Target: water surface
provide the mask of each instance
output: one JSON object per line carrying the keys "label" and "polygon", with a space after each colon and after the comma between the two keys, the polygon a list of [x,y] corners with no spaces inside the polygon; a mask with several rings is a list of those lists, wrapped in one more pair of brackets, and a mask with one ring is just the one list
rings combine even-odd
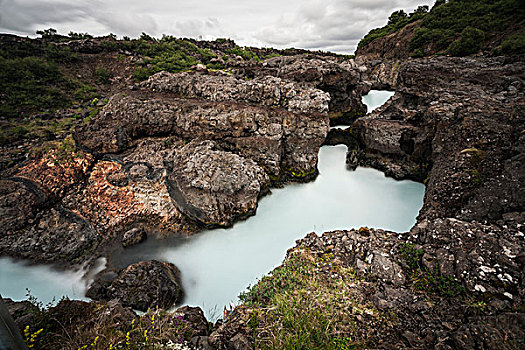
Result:
{"label": "water surface", "polygon": [[[362,101],[367,107],[367,114],[373,111],[384,104],[387,100],[395,94],[395,91],[377,90],[370,90],[368,94],[362,97]],[[350,125],[339,125],[337,126],[331,127],[331,129],[345,129]]]}
{"label": "water surface", "polygon": [[295,245],[295,241],[312,231],[320,234],[325,231],[366,226],[404,232],[411,228],[423,203],[424,185],[410,181],[396,181],[373,169],[359,168],[352,173],[345,168],[346,146],[323,146],[320,151],[319,164],[320,175],[313,183],[288,185],[281,189],[273,189],[271,194],[260,201],[256,216],[235,224],[233,228],[208,230],[187,238],[177,238],[166,240],[147,240],[145,244],[126,249],[123,254],[114,257],[116,263],[123,267],[134,262],[153,258],[173,262],[181,271],[182,283],[186,293],[183,304],[201,306],[209,318],[213,318],[215,309],[222,311],[224,305],[237,302],[237,296],[249,285],[281,263],[287,250]]}
{"label": "water surface", "polygon": [[[401,232],[409,230],[415,222],[417,214],[423,203],[424,185],[410,181],[396,181],[373,169],[359,168],[352,172],[346,169],[345,162],[347,146],[323,146],[319,153],[319,175],[315,181],[304,184],[292,184],[280,189],[273,189],[271,194],[260,200],[256,216],[235,224],[233,228],[208,230],[187,238],[175,237],[163,240],[148,239],[145,243],[127,249],[111,258],[113,264],[122,267],[142,260],[157,259],[172,262],[180,269],[183,287],[186,295],[183,304],[200,306],[211,321],[221,316],[223,306],[238,302],[237,297],[249,285],[281,263],[287,250],[295,245],[295,241],[312,231],[319,234],[330,230],[356,228],[367,226]],[[25,299],[26,288],[30,288],[32,294],[45,303],[66,296],[72,299],[85,299],[84,294],[90,278],[82,269],[75,271],[58,271],[49,266],[29,265],[6,258],[0,258],[0,293],[15,300]],[[373,90],[362,99],[372,111],[392,96],[393,92]],[[95,270],[99,271],[105,265],[103,260]]]}

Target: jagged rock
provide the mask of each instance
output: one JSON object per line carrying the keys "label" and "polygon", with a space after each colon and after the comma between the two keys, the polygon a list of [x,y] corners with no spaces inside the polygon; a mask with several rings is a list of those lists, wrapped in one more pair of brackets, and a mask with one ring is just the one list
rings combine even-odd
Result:
{"label": "jagged rock", "polygon": [[141,85],[157,91],[169,91],[181,96],[206,99],[212,101],[229,101],[242,102],[266,106],[283,107],[291,111],[306,113],[327,113],[330,95],[317,89],[269,76],[257,78],[247,81],[238,79],[232,76],[217,76],[187,73],[186,72],[175,74],[162,71],[152,76]]}
{"label": "jagged rock", "polygon": [[254,214],[257,206],[257,199],[265,190],[270,180],[262,168],[253,161],[219,149],[214,141],[199,142],[193,142],[187,145],[174,155],[172,173],[166,178],[171,197],[179,210],[189,217],[209,227],[220,226],[230,226],[234,220]]}
{"label": "jagged rock", "polygon": [[140,262],[129,266],[125,269],[110,283],[99,283],[95,282],[94,286],[88,290],[87,295],[93,299],[98,300],[105,300],[118,299],[122,305],[131,307],[141,311],[145,311],[149,308],[154,308],[157,306],[161,308],[169,308],[181,299],[182,295],[182,289],[180,285],[180,273],[176,266],[170,263],[162,262],[155,260]]}
{"label": "jagged rock", "polygon": [[253,63],[242,70],[242,74],[252,77],[274,76],[285,80],[305,83],[330,94],[329,111],[333,113],[343,113],[355,115],[365,115],[366,109],[361,100],[363,94],[367,93],[370,88],[370,86],[364,82],[361,76],[366,70],[365,66],[359,65],[353,60],[349,60],[341,62],[334,58],[314,55],[301,55],[299,56],[283,56],[271,58],[266,60],[261,64],[257,63]]}
{"label": "jagged rock", "polygon": [[12,235],[19,230],[29,225],[34,223],[36,217],[39,211],[50,205],[48,196],[33,182],[22,179],[4,179],[0,180],[0,236],[5,237]]}
{"label": "jagged rock", "polygon": [[[289,169],[299,173],[311,172],[316,166],[318,149],[324,140],[328,131],[328,120],[326,116],[290,113],[282,109],[264,108],[252,106],[210,102],[199,100],[166,99],[159,96],[151,96],[147,98],[138,98],[130,96],[115,95],[91,124],[76,133],[75,138],[80,145],[98,153],[115,153],[122,152],[131,147],[138,138],[148,136],[163,136],[169,134],[184,139],[209,139],[219,141],[225,149],[254,160],[271,174],[276,175]],[[148,159],[155,155],[147,154]]]}
{"label": "jagged rock", "polygon": [[122,239],[122,246],[127,247],[138,244],[146,240],[147,236],[146,232],[141,228],[133,228],[125,233]]}
{"label": "jagged rock", "polygon": [[[196,232],[195,224],[188,220],[172,203],[165,181],[168,172],[165,168],[158,169],[148,166],[147,162],[139,163],[128,163],[124,165],[115,161],[100,161],[94,166],[85,186],[77,191],[72,192],[63,198],[63,206],[75,211],[106,235],[113,236],[120,232],[124,232],[138,223],[154,227],[161,232],[175,231],[184,232]],[[120,179],[118,183],[114,183],[116,178]]]}
{"label": "jagged rock", "polygon": [[[450,178],[448,182],[440,181],[441,186],[445,185],[451,189],[446,196],[443,188],[428,186],[439,193],[440,197],[455,198],[451,191],[457,181],[470,181],[473,186],[477,181],[468,169],[496,175],[504,164],[479,164],[486,169],[477,169],[466,162],[459,164],[460,157],[465,158],[461,151],[473,147],[478,149],[486,155],[485,160],[500,159],[500,155],[493,154],[504,152],[503,144],[513,144],[518,154],[521,143],[519,136],[511,132],[520,119],[513,119],[512,106],[517,104],[521,97],[516,87],[524,85],[520,73],[523,69],[523,64],[519,59],[505,58],[441,58],[410,60],[400,67],[396,94],[382,107],[353,124],[354,133],[366,150],[361,160],[362,165],[374,166],[398,178],[412,178],[421,181],[427,177],[431,166],[437,162],[443,162],[443,166],[433,167],[442,171],[448,168],[455,173],[457,180],[445,174],[431,177],[435,179]],[[507,170],[509,182],[519,181],[519,166],[515,163],[514,167]],[[490,138],[486,136],[491,132],[498,132]],[[447,206],[448,210],[454,208],[456,204]],[[457,171],[458,167],[464,167],[464,171]],[[446,216],[455,216],[451,212]]]}
{"label": "jagged rock", "polygon": [[207,320],[201,308],[197,307],[184,306],[175,310],[174,314],[178,317],[181,317],[184,321],[189,322],[193,331],[193,336],[205,337],[208,333],[209,325]]}

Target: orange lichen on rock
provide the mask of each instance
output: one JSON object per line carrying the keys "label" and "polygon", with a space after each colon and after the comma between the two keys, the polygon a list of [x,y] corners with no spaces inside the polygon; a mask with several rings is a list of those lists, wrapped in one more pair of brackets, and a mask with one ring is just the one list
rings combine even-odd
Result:
{"label": "orange lichen on rock", "polygon": [[[66,200],[67,206],[93,223],[101,235],[105,236],[138,222],[155,222],[161,229],[170,230],[181,230],[183,219],[180,213],[173,205],[164,181],[165,174],[154,181],[143,177],[137,180],[129,179],[128,175],[119,163],[108,161],[100,161],[94,167],[88,181],[87,187]],[[114,183],[114,179],[118,179],[118,183]]]}
{"label": "orange lichen on rock", "polygon": [[80,151],[76,151],[71,153],[66,157],[57,150],[51,150],[46,153],[40,158],[31,162],[19,170],[16,176],[28,179],[38,184],[44,190],[59,198],[63,197],[71,186],[82,181],[88,172],[94,161],[94,157],[90,154]]}

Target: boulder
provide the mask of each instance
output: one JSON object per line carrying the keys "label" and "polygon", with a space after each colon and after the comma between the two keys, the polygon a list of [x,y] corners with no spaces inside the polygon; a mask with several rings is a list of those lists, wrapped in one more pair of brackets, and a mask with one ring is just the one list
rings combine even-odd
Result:
{"label": "boulder", "polygon": [[168,309],[176,303],[181,300],[183,292],[180,283],[180,272],[174,264],[154,260],[137,263],[126,267],[111,283],[96,281],[86,294],[91,298],[97,300],[107,300],[118,299],[122,305],[131,307],[137,310],[146,311],[150,308],[158,307]]}
{"label": "boulder", "polygon": [[253,161],[222,150],[212,141],[205,141],[201,142],[191,142],[174,155],[172,173],[166,178],[171,197],[179,210],[192,219],[208,227],[229,226],[237,219],[246,217],[255,213],[259,196],[264,193],[269,183],[269,179],[264,170]]}
{"label": "boulder", "polygon": [[123,247],[127,247],[135,245],[140,243],[146,240],[147,239],[147,235],[144,229],[140,228],[134,228],[124,233],[122,240],[122,243]]}

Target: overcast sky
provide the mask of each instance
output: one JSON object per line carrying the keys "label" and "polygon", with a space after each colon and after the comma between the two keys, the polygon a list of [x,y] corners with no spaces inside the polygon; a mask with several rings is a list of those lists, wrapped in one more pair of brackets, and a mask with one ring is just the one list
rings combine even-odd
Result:
{"label": "overcast sky", "polygon": [[403,9],[408,13],[420,5],[432,5],[434,0],[236,0],[225,1],[207,0],[162,0],[154,1],[131,0],[0,0],[0,32],[34,36],[36,29],[56,28],[61,35],[71,32],[88,32],[95,35],[113,33],[120,37],[125,35],[136,38],[142,31],[157,37],[168,34],[180,37],[211,39],[222,37],[234,39],[238,44],[251,46],[285,48],[290,47],[327,50],[342,53],[352,53],[360,39],[371,29],[386,24],[388,16],[395,10]]}

